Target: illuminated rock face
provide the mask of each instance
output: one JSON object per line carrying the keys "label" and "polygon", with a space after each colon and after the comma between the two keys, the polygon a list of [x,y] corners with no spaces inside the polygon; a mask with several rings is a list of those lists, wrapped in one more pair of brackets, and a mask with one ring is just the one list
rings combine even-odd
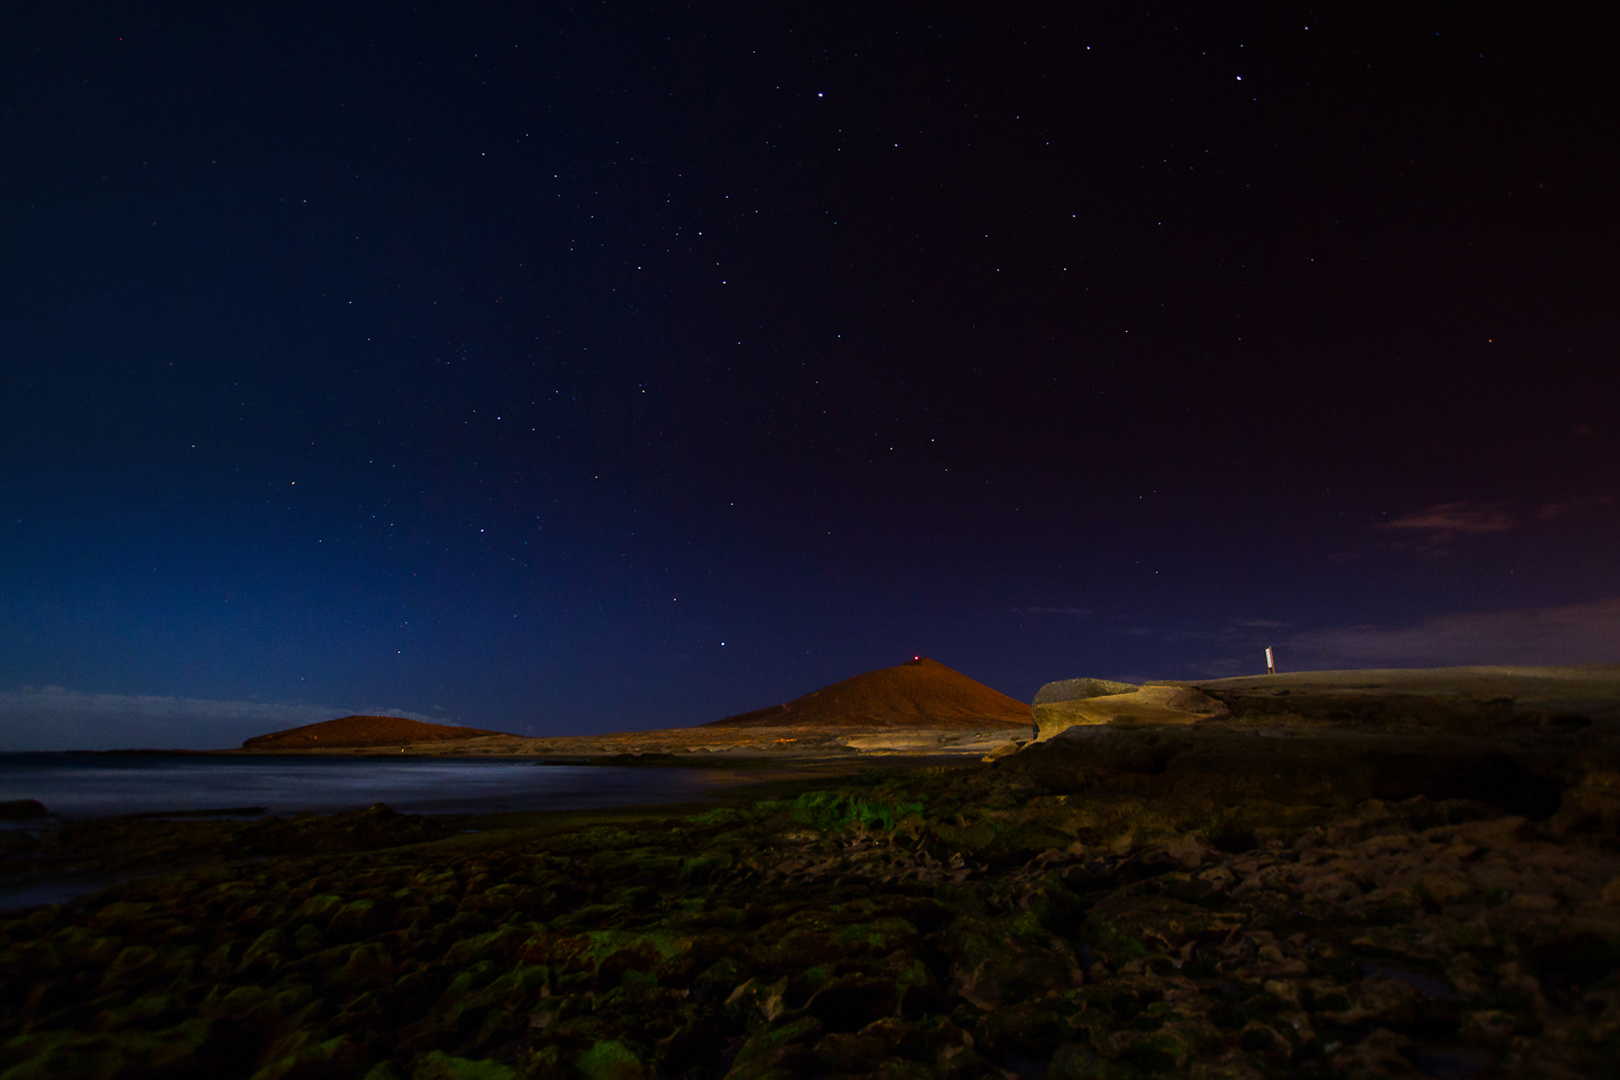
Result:
{"label": "illuminated rock face", "polygon": [[1115,723],[1160,724],[1185,724],[1227,716],[1227,708],[1214,699],[1188,687],[1151,685],[1140,687],[1094,679],[1074,679],[1045,685],[1037,695],[1033,709],[1034,734],[1037,741],[1044,741],[1071,727]]}
{"label": "illuminated rock face", "polygon": [[1036,705],[1057,702],[1065,702],[1104,696],[1127,694],[1135,692],[1141,688],[1134,684],[1094,678],[1077,678],[1045,683],[1034,699]]}

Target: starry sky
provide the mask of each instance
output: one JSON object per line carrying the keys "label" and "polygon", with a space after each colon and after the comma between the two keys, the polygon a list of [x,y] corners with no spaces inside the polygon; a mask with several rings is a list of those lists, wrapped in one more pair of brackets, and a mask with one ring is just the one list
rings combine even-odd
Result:
{"label": "starry sky", "polygon": [[6,5],[0,35],[0,749],[233,745],[248,735],[364,709],[543,735],[688,725],[785,700],[859,672],[926,654],[1022,700],[1057,677],[1192,678],[1262,671],[1267,644],[1286,668],[1620,661],[1620,271],[1614,14],[1589,4],[1054,4],[510,2],[478,5],[58,2]]}

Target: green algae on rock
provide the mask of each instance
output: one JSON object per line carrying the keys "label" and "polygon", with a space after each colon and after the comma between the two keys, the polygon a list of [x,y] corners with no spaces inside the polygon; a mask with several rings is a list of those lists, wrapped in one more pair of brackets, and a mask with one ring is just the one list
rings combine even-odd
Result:
{"label": "green algae on rock", "polygon": [[[1321,765],[1322,746],[1239,731],[1103,726],[1049,740],[991,765],[871,773],[802,783],[702,812],[667,810],[564,824],[538,817],[477,833],[379,812],[342,819],[346,846],[301,855],[267,845],[260,857],[118,884],[78,903],[0,917],[0,1077],[353,1077],[374,1080],[801,1080],[837,1076],[955,1080],[1155,1076],[1391,1076],[1442,1068],[1597,1075],[1620,1055],[1620,847],[1598,783],[1574,777],[1541,820],[1483,800],[1404,790],[1380,798],[1354,753],[1333,770]],[[249,825],[198,821],[185,834],[211,851]],[[1421,787],[1446,770],[1409,775]]]}

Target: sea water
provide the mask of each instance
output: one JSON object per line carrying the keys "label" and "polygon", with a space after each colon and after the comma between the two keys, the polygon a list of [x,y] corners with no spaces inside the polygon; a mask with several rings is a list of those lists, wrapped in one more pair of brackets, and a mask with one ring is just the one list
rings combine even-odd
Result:
{"label": "sea water", "polygon": [[[45,805],[54,818],[0,823],[0,831],[37,831],[61,820],[124,815],[205,814],[210,811],[235,811],[221,816],[238,817],[247,807],[282,816],[306,812],[328,814],[383,803],[401,813],[482,813],[605,808],[615,806],[695,801],[742,778],[733,773],[695,768],[542,765],[531,761],[501,761],[434,758],[225,757],[72,753],[0,753],[0,801],[34,799]],[[112,883],[116,877],[13,878],[0,866],[0,913],[66,901]]]}
{"label": "sea water", "polygon": [[400,813],[475,813],[579,809],[698,800],[733,778],[710,770],[681,768],[548,765],[527,761],[367,757],[228,757],[67,753],[0,753],[0,801],[35,799],[61,819],[257,807],[277,816],[306,812],[325,814],[383,803]]}

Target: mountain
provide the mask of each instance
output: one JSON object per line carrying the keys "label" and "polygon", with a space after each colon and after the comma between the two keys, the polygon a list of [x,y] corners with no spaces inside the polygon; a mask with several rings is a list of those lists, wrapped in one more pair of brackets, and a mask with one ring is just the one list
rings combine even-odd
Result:
{"label": "mountain", "polygon": [[858,675],[815,691],[787,703],[727,717],[703,727],[740,728],[776,726],[810,726],[924,728],[1030,727],[1031,707],[928,658],[918,657],[911,662]]}
{"label": "mountain", "polygon": [[262,751],[320,749],[327,748],[340,749],[409,743],[454,741],[501,734],[497,732],[467,727],[449,726],[389,716],[354,715],[250,738],[243,742],[242,749]]}

